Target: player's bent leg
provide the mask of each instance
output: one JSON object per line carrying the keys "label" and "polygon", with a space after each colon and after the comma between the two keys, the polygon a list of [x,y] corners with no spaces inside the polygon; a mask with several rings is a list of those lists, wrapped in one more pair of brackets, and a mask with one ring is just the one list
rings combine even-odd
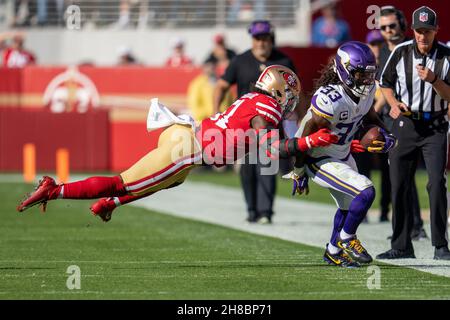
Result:
{"label": "player's bent leg", "polygon": [[[356,230],[366,215],[373,201],[375,194],[375,190],[370,180],[356,171],[356,167],[352,158],[347,162],[330,159],[324,160],[308,165],[307,172],[314,182],[329,189],[339,209],[336,214],[332,237],[328,248],[331,254],[337,254],[341,249],[345,252],[353,259],[361,263],[368,263],[373,260],[356,236]],[[342,215],[347,211],[343,222],[342,221]]]}
{"label": "player's bent leg", "polygon": [[121,178],[119,176],[109,177],[92,177],[76,182],[61,184],[58,185],[52,177],[44,176],[40,181],[34,192],[29,195],[21,202],[17,208],[18,211],[21,212],[37,204],[42,204],[42,208],[45,212],[46,205],[49,200],[62,199],[88,199],[111,196],[118,196],[126,194],[125,188]]}
{"label": "player's bent leg", "polygon": [[201,156],[191,129],[188,127],[180,125],[174,125],[166,129],[161,135],[158,142],[158,147],[150,152],[136,163],[130,168],[121,174],[126,190],[128,194],[120,197],[114,197],[102,199],[91,205],[91,210],[94,215],[99,216],[102,220],[106,222],[110,220],[114,209],[119,206],[148,196],[158,191],[178,186],[183,183],[192,168],[200,164]]}
{"label": "player's bent leg", "polygon": [[127,170],[121,173],[125,188],[128,194],[138,196],[165,189],[176,183],[184,180],[192,168],[201,164],[201,151],[197,143],[191,128],[183,125],[172,125],[161,133],[158,143],[158,147],[150,152]]}
{"label": "player's bent leg", "polygon": [[373,259],[361,243],[356,234],[357,229],[366,216],[369,209],[372,204],[375,197],[375,190],[373,186],[371,186],[359,193],[353,200],[350,205],[347,217],[346,217],[343,228],[339,234],[337,241],[337,245],[350,255],[351,258],[361,263],[370,263]]}

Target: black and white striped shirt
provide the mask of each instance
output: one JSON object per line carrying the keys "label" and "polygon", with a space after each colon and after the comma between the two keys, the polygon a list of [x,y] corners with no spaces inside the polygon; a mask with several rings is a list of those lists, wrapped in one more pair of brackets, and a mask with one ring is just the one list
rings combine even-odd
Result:
{"label": "black and white striped shirt", "polygon": [[443,111],[448,109],[448,101],[443,100],[433,88],[431,84],[420,79],[417,73],[416,66],[423,63],[441,79],[450,85],[450,48],[440,42],[435,41],[428,55],[424,56],[418,51],[415,40],[410,40],[397,45],[391,54],[382,72],[380,79],[380,86],[393,89],[397,99],[405,104],[414,112],[436,112]]}

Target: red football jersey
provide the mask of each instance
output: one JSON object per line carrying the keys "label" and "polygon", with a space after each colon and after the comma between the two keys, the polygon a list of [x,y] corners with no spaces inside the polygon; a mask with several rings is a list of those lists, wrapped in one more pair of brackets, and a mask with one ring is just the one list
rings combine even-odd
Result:
{"label": "red football jersey", "polygon": [[4,53],[3,60],[3,65],[4,67],[13,68],[21,68],[31,64],[32,64],[36,63],[34,55],[30,52],[25,50],[20,50],[9,48],[7,48]]}
{"label": "red football jersey", "polygon": [[274,98],[263,94],[253,92],[246,94],[237,100],[225,111],[207,119],[203,120],[197,134],[197,139],[201,142],[203,154],[203,159],[205,163],[220,166],[232,163],[243,156],[250,151],[250,143],[256,139],[256,133],[251,126],[251,120],[256,116],[262,116],[271,126],[278,127],[282,117],[282,111],[280,106]]}

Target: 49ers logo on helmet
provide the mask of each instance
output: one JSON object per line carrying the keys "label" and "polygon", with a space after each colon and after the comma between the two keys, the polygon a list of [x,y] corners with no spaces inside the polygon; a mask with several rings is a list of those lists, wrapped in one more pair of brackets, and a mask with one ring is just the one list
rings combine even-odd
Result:
{"label": "49ers logo on helmet", "polygon": [[283,72],[282,71],[282,75],[287,84],[291,87],[297,87],[297,82],[295,78],[291,73]]}

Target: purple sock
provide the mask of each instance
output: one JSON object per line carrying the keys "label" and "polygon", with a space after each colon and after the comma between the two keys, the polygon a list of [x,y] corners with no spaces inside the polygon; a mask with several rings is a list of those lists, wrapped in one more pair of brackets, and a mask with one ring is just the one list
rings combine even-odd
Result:
{"label": "purple sock", "polygon": [[334,224],[331,238],[330,243],[333,245],[337,247],[337,237],[343,226],[347,216],[348,212],[347,210],[338,209],[336,212],[334,219]]}
{"label": "purple sock", "polygon": [[356,234],[356,230],[363,220],[372,204],[375,197],[375,190],[373,186],[367,188],[357,195],[352,201],[349,208],[349,212],[345,221],[343,228],[346,233],[351,234]]}

